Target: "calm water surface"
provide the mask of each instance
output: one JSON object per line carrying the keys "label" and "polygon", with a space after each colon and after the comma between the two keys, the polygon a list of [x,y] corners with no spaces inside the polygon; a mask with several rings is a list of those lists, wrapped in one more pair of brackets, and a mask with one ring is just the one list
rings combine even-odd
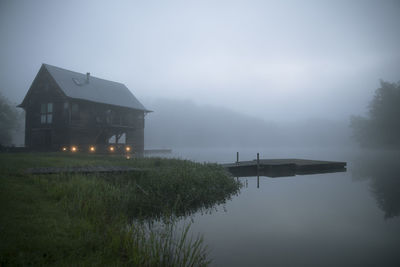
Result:
{"label": "calm water surface", "polygon": [[[257,189],[257,177],[239,178],[244,185],[239,195],[207,212],[199,212],[183,220],[181,224],[193,221],[191,229],[193,234],[201,233],[209,248],[213,266],[312,266],[316,265],[347,266],[400,266],[400,178],[400,153],[372,153],[364,151],[354,151],[339,149],[297,149],[278,149],[272,150],[242,149],[240,155],[242,160],[254,159],[257,152],[261,152],[261,158],[299,158],[348,161],[348,172],[342,173],[318,174],[276,178],[260,177],[260,185]],[[174,156],[200,161],[215,162],[233,162],[236,157],[236,151],[232,149],[213,149],[191,150],[176,150]]]}

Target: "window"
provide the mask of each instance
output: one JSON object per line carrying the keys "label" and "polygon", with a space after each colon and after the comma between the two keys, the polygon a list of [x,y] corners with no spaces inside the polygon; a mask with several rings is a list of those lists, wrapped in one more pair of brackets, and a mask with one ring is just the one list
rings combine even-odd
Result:
{"label": "window", "polygon": [[53,109],[53,103],[49,102],[51,103],[43,103],[41,104],[41,108],[40,110],[41,114],[40,118],[41,124],[50,124],[52,123]]}
{"label": "window", "polygon": [[80,116],[79,111],[79,105],[76,103],[72,103],[71,108],[71,119],[74,120],[79,120]]}

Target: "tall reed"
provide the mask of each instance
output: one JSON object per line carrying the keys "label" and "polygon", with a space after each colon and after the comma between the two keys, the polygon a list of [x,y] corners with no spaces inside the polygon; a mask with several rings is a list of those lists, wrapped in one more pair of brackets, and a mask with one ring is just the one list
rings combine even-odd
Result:
{"label": "tall reed", "polygon": [[[240,185],[219,166],[215,164],[197,163],[185,160],[152,158],[129,160],[119,157],[108,158],[100,156],[48,154],[36,154],[0,155],[0,172],[4,175],[0,181],[1,200],[0,209],[2,217],[0,221],[4,222],[0,241],[7,240],[7,245],[1,244],[0,265],[30,265],[131,266],[205,266],[209,264],[208,250],[201,236],[191,236],[190,231],[190,224],[182,228],[178,228],[180,218],[202,209],[208,209],[219,203],[223,203],[231,196],[238,193]],[[139,174],[93,175],[63,174],[54,175],[31,176],[22,172],[26,168],[40,166],[92,166],[106,164],[132,166],[148,170]]]}

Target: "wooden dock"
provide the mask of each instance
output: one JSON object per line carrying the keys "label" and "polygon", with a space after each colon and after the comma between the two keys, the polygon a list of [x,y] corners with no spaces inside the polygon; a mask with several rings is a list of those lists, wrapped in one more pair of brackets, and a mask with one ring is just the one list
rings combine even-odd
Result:
{"label": "wooden dock", "polygon": [[239,161],[234,163],[224,164],[221,165],[236,177],[261,176],[275,177],[290,176],[306,174],[328,173],[335,172],[345,172],[347,163],[346,162],[326,161],[299,159],[258,159],[260,160],[244,161]]}
{"label": "wooden dock", "polygon": [[83,166],[81,167],[52,167],[32,168],[26,169],[24,173],[36,175],[51,174],[78,174],[101,173],[142,173],[147,170],[142,169],[124,166]]}

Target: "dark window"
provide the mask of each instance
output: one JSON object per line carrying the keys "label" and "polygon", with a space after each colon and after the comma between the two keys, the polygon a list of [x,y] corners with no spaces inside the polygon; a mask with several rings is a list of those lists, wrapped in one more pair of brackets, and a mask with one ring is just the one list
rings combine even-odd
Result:
{"label": "dark window", "polygon": [[64,116],[66,117],[69,113],[69,104],[68,102],[64,102],[63,105],[63,116]]}
{"label": "dark window", "polygon": [[77,103],[73,103],[71,107],[71,119],[75,120],[79,120],[80,117],[79,112],[79,105]]}
{"label": "dark window", "polygon": [[43,103],[42,102],[40,111],[41,115],[40,118],[41,124],[50,124],[52,123],[53,111],[53,103],[49,102],[51,103]]}

